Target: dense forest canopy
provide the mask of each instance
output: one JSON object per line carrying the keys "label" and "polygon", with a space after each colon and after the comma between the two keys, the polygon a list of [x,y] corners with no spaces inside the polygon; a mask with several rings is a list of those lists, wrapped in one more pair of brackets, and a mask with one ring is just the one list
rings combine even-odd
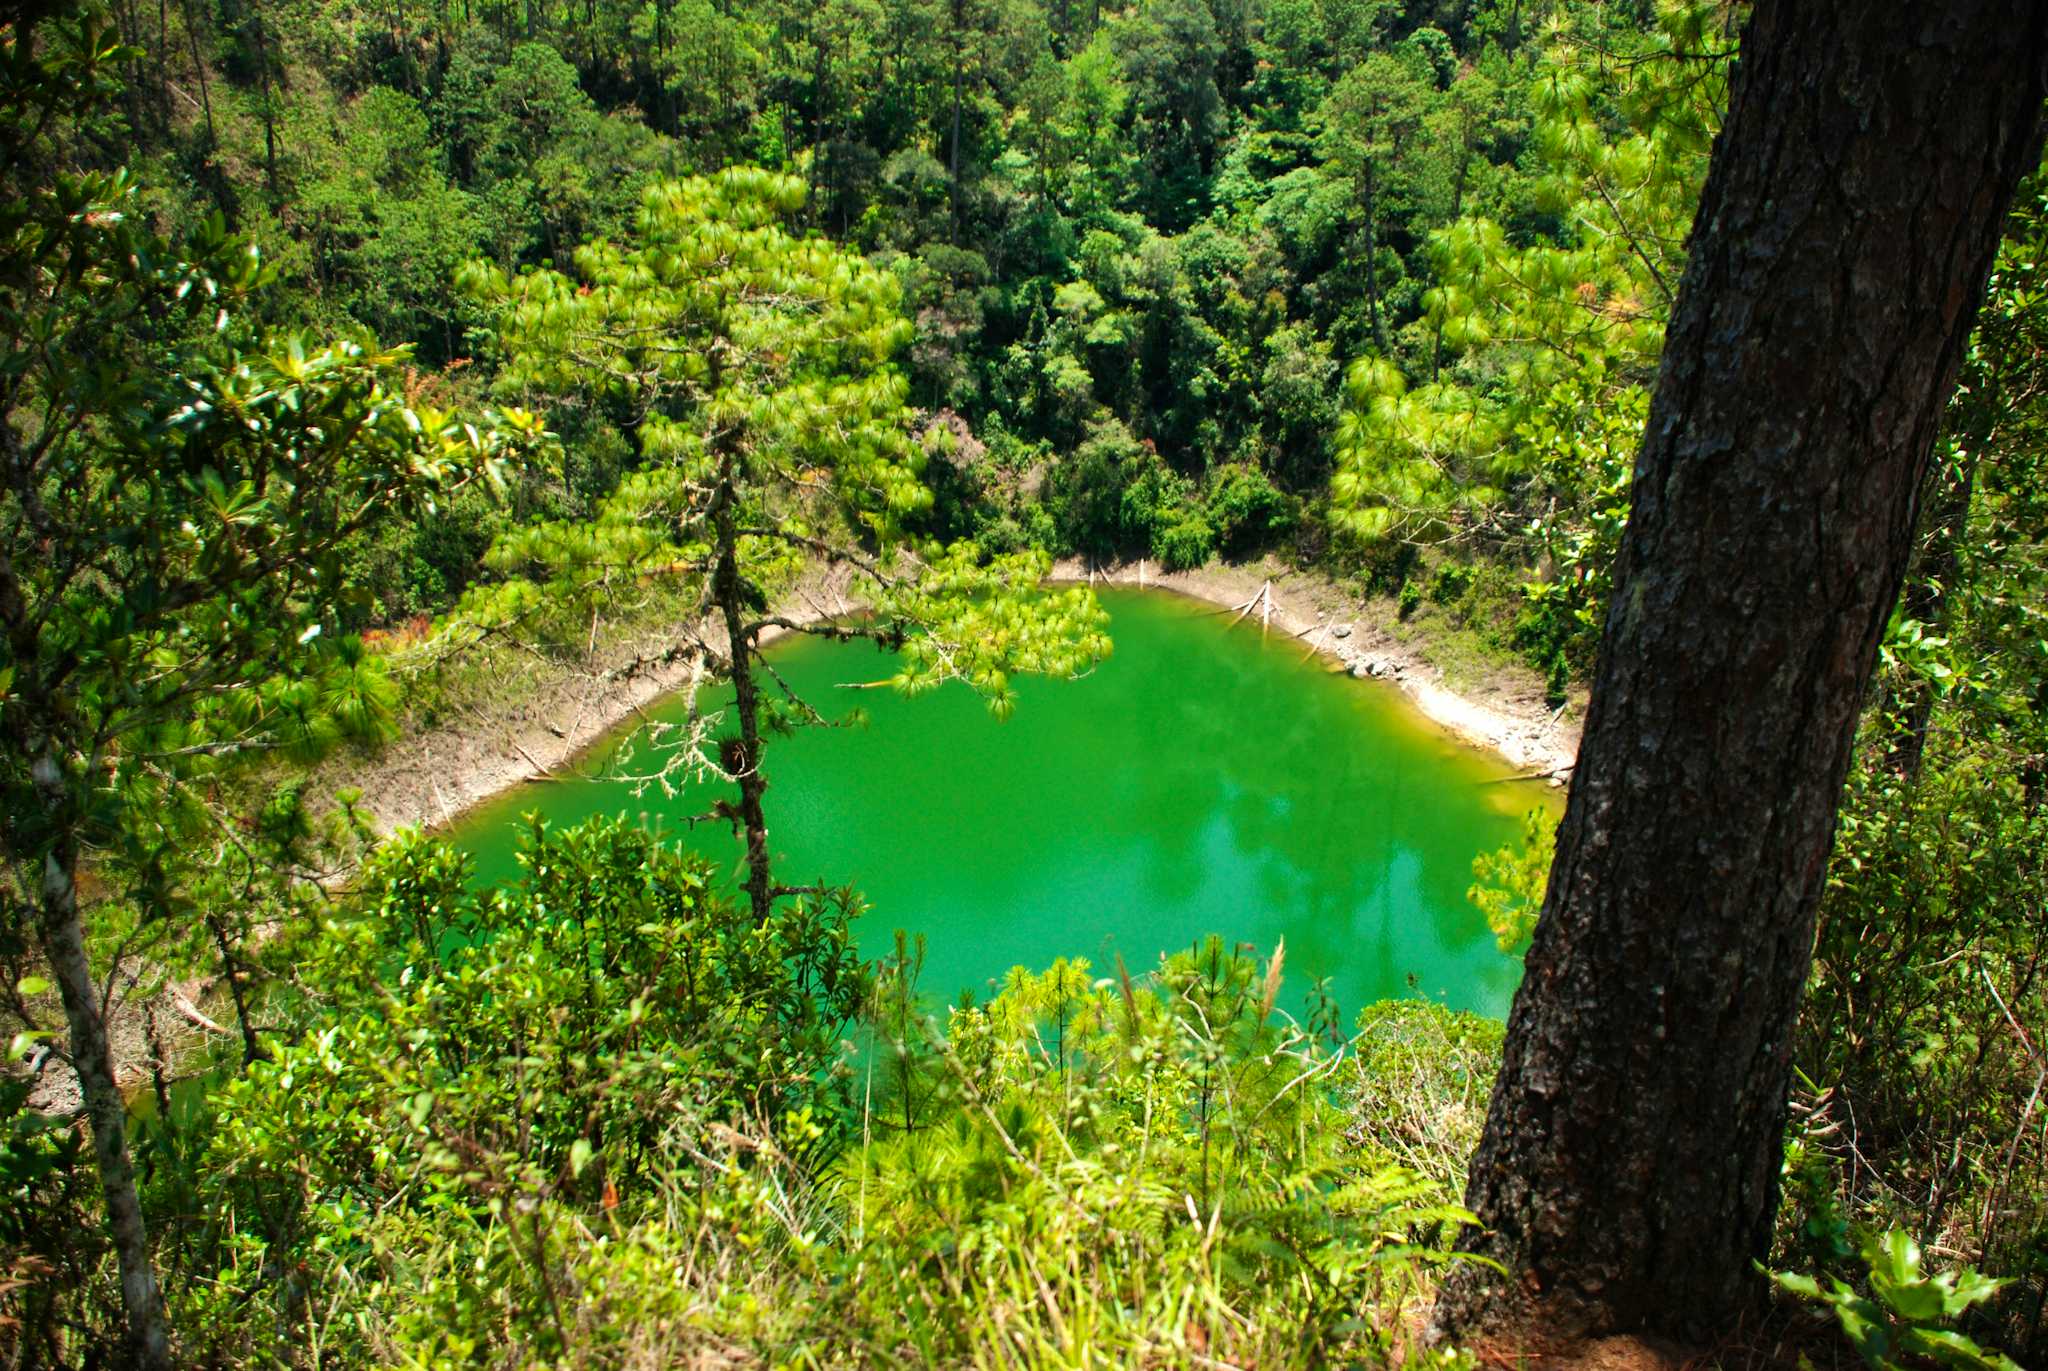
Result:
{"label": "dense forest canopy", "polygon": [[[1701,0],[825,0],[112,2],[7,6],[0,74],[0,750],[0,1004],[13,1045],[0,1099],[0,1352],[14,1365],[1303,1364],[1474,1361],[1411,1336],[1471,1215],[1458,1205],[1502,1046],[1500,1026],[1413,1002],[1287,1011],[1283,953],[1217,938],[1151,968],[1095,966],[1055,948],[985,1002],[945,1009],[920,992],[918,939],[863,963],[850,936],[857,892],[779,883],[761,809],[778,736],[820,717],[775,687],[762,636],[785,628],[879,639],[906,691],[962,681],[1006,714],[1017,674],[1077,676],[1112,649],[1092,594],[1043,584],[1055,567],[1260,562],[1336,587],[1437,650],[1536,675],[1552,709],[1578,716],[1600,645],[1637,462],[1749,7]],[[1736,1242],[1791,1293],[1724,1336],[1747,1357],[2009,1367],[2048,1356],[2048,987],[2042,980],[2048,673],[2041,427],[2048,196],[2033,175],[2017,192],[1917,499],[1922,513],[1855,729],[1796,1030],[1785,1157]],[[431,836],[374,834],[357,795],[309,780],[368,767],[380,742],[504,704],[526,673],[661,670],[734,681],[737,718],[692,718],[655,770],[730,778],[743,882],[615,824],[529,834],[523,881],[479,892],[460,853]],[[1511,950],[1525,944],[1555,847],[1540,810],[1521,845],[1476,857],[1474,896]],[[873,613],[798,625],[786,597],[825,573]],[[164,1035],[194,1015],[209,1046],[178,1068]]]}
{"label": "dense forest canopy", "polygon": [[[1278,547],[1326,555],[1338,530],[1360,533],[1386,586],[1399,583],[1416,546],[1495,544],[1586,563],[1576,544],[1615,500],[1613,472],[1516,434],[1619,413],[1652,367],[1733,44],[1730,11],[1593,5],[1276,5],[1261,13],[1189,3],[1118,10],[1026,4],[721,8],[539,6],[382,13],[316,5],[127,18],[123,89],[79,152],[134,164],[155,215],[183,221],[214,211],[264,245],[281,278],[265,304],[276,320],[414,343],[418,366],[466,392],[496,370],[487,313],[452,288],[462,264],[569,270],[581,245],[629,234],[650,185],[748,162],[789,171],[809,187],[800,216],[896,278],[914,331],[903,365],[912,405],[964,418],[975,442],[945,464],[931,526],[997,548],[1150,557],[1176,567]],[[490,513],[461,509],[375,557],[380,609],[433,611],[473,576]],[[624,460],[621,414],[597,412],[564,429],[572,464],[552,497],[577,511],[601,499]],[[1571,607],[1543,608],[1522,636],[1546,664],[1569,650]]]}

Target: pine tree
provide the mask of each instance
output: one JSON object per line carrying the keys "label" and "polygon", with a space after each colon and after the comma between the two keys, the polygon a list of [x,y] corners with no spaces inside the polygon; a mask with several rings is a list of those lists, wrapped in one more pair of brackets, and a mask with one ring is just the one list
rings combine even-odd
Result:
{"label": "pine tree", "polygon": [[1458,1334],[1725,1333],[1755,1294],[1777,1207],[1794,1031],[1860,699],[1908,563],[1920,489],[2015,186],[2038,162],[2048,74],[2048,16],[2032,5],[1988,1],[1919,12],[1885,4],[1758,4],[1751,14],[1649,415],[1578,767],[1466,1202],[1479,1218],[1460,1246],[1490,1260],[1458,1268],[1438,1301],[1438,1327]]}
{"label": "pine tree", "polygon": [[[652,188],[632,243],[589,243],[577,252],[577,280],[549,271],[512,277],[480,264],[467,271],[468,287],[496,310],[506,389],[620,414],[639,459],[589,521],[535,524],[501,541],[493,556],[511,579],[471,597],[462,615],[474,625],[510,625],[538,604],[583,615],[592,601],[656,582],[683,595],[689,620],[667,654],[732,681],[735,730],[715,742],[690,690],[692,724],[674,754],[673,768],[724,775],[738,787],[738,803],[724,812],[745,844],[749,901],[762,921],[781,892],[771,878],[762,761],[764,732],[819,717],[807,702],[763,694],[761,641],[770,629],[877,640],[901,653],[896,683],[912,691],[959,679],[983,694],[999,717],[1014,707],[1013,673],[1078,674],[1108,650],[1100,612],[1087,590],[1035,594],[1050,563],[1039,553],[986,559],[970,544],[934,549],[912,535],[911,521],[932,499],[919,474],[927,453],[912,433],[906,381],[890,360],[909,338],[896,279],[841,247],[787,228],[806,198],[802,180],[749,167]],[[768,611],[768,589],[807,562],[847,568],[872,614],[818,624]]]}

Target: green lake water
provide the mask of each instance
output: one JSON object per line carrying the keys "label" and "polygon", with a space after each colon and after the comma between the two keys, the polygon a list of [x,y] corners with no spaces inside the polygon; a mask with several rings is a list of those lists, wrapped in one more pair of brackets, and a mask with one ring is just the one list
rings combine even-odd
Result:
{"label": "green lake water", "polygon": [[[1520,812],[1549,798],[1419,718],[1391,687],[1347,678],[1282,634],[1269,637],[1193,601],[1156,592],[1104,591],[1115,654],[1078,682],[1021,681],[1015,717],[999,724],[964,685],[909,700],[892,691],[837,688],[890,675],[890,663],[871,647],[795,637],[769,649],[776,671],[829,717],[865,710],[867,724],[770,740],[766,805],[778,882],[857,884],[872,907],[857,927],[865,954],[885,953],[897,927],[929,937],[923,988],[937,998],[986,989],[1012,966],[1082,955],[1108,975],[1119,952],[1135,976],[1212,931],[1265,953],[1286,938],[1286,1007],[1296,1010],[1311,977],[1326,977],[1347,1017],[1370,1000],[1415,994],[1501,1018],[1521,972],[1464,897],[1474,855],[1516,838]],[[676,819],[708,808],[710,791],[669,798],[606,776],[630,733],[589,754],[574,778],[523,786],[466,817],[450,835],[475,856],[480,881],[511,879],[519,815],[536,810],[559,824],[623,812],[736,867],[739,845],[712,826],[677,832]]]}

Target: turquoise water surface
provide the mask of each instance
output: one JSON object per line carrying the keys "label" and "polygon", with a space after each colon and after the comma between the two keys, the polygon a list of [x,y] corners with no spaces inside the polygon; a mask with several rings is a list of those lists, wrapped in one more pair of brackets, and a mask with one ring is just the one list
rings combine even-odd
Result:
{"label": "turquoise water surface", "polygon": [[[872,907],[857,927],[866,954],[886,952],[898,927],[929,938],[923,989],[945,999],[963,988],[983,992],[1014,963],[1042,967],[1058,956],[1084,956],[1109,975],[1119,952],[1134,976],[1211,931],[1266,952],[1286,938],[1287,1007],[1297,1009],[1311,977],[1326,977],[1347,1015],[1374,999],[1416,994],[1503,1017],[1520,973],[1465,898],[1474,855],[1515,838],[1519,812],[1547,797],[1507,778],[1506,766],[1441,734],[1386,685],[1346,678],[1292,640],[1162,592],[1105,591],[1116,652],[1081,681],[1024,680],[1014,718],[999,724],[964,685],[908,700],[893,691],[838,688],[889,676],[891,664],[873,648],[797,637],[769,649],[776,671],[830,718],[862,710],[866,724],[770,740],[766,805],[778,883],[857,884]],[[573,778],[525,785],[466,817],[450,835],[474,854],[482,880],[512,877],[519,815],[535,810],[558,822],[625,813],[723,861],[737,863],[739,844],[711,825],[682,831],[678,819],[704,811],[723,790],[704,786],[672,798],[613,776],[622,753],[648,764],[644,735],[628,732],[588,755]]]}

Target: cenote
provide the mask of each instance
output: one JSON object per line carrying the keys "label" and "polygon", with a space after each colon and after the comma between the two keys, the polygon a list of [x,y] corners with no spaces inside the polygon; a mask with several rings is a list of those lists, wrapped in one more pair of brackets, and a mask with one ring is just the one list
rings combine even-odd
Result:
{"label": "cenote", "polygon": [[[1119,953],[1134,976],[1212,932],[1267,953],[1285,937],[1286,1004],[1322,976],[1347,1016],[1374,999],[1416,995],[1500,1018],[1521,972],[1465,898],[1474,855],[1514,839],[1521,811],[1549,796],[1511,781],[1504,765],[1445,736],[1387,687],[1342,676],[1300,644],[1176,595],[1106,590],[1115,654],[1080,681],[1023,680],[1014,717],[1001,723],[961,684],[910,700],[891,690],[842,689],[891,674],[874,647],[793,637],[768,650],[778,673],[830,718],[863,711],[864,726],[806,730],[769,743],[767,808],[779,882],[856,884],[871,906],[856,928],[864,954],[882,955],[899,927],[929,940],[922,989],[937,998],[988,990],[1011,966],[1079,956],[1111,975]],[[588,755],[575,774],[518,788],[465,818],[451,836],[473,854],[482,882],[511,878],[520,816],[534,811],[559,824],[622,812],[736,867],[739,844],[710,824],[684,830],[680,817],[705,811],[714,795],[702,788],[671,798],[618,778],[617,759],[645,738],[629,731]]]}

